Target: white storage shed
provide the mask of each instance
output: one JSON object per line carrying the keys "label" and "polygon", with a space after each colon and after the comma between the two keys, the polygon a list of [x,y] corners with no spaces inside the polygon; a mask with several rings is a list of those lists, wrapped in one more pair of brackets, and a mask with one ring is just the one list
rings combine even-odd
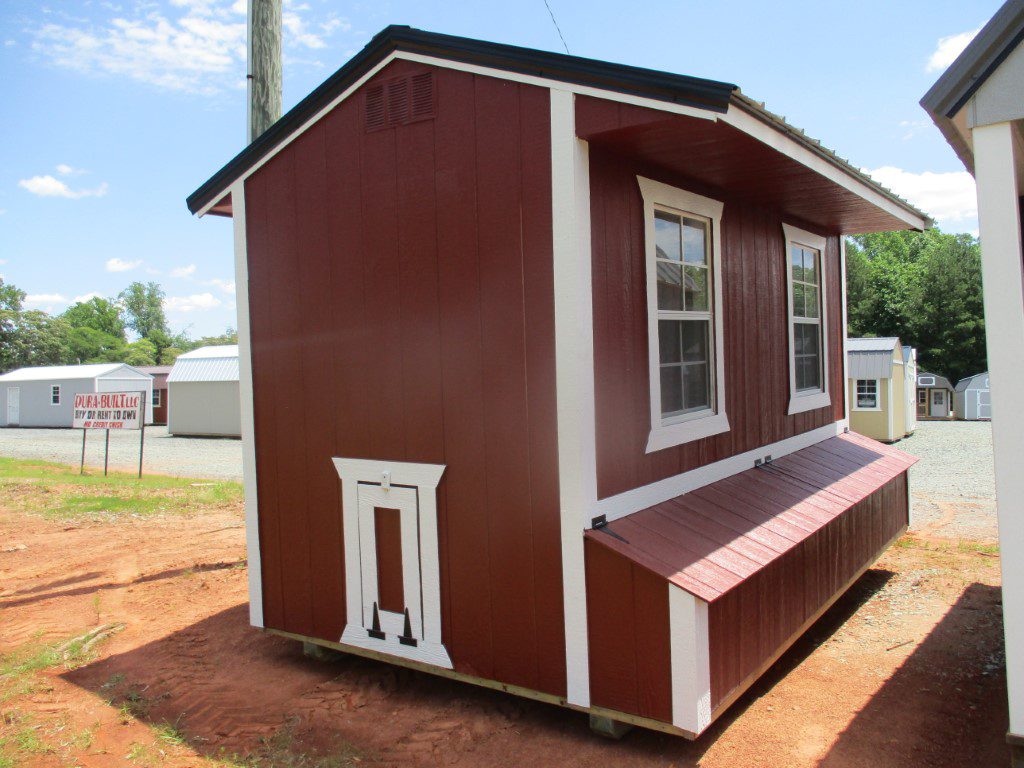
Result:
{"label": "white storage shed", "polygon": [[123,363],[104,363],[79,365],[34,367],[17,369],[0,376],[0,400],[4,406],[0,410],[0,427],[72,427],[74,397],[76,393],[144,391],[146,397],[146,423],[152,423],[152,376]]}
{"label": "white storage shed", "polygon": [[905,424],[906,433],[909,437],[916,429],[917,419],[916,395],[916,384],[918,371],[917,364],[917,354],[916,349],[910,346],[904,345],[902,349],[904,364],[904,395],[906,400],[904,408]]}
{"label": "white storage shed", "polygon": [[990,420],[992,415],[991,398],[988,372],[983,372],[963,379],[956,386],[954,397],[956,418],[963,420]]}
{"label": "white storage shed", "polygon": [[168,432],[173,435],[241,437],[241,418],[238,345],[223,345],[204,347],[179,355],[167,379],[169,407],[167,417]]}

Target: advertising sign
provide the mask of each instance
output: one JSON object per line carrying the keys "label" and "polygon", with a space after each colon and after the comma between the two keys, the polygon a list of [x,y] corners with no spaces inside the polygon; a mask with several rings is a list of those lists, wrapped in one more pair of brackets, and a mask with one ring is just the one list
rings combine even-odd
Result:
{"label": "advertising sign", "polygon": [[78,393],[74,397],[73,428],[116,430],[138,430],[142,428],[144,420],[143,415],[144,401],[142,392],[112,392]]}

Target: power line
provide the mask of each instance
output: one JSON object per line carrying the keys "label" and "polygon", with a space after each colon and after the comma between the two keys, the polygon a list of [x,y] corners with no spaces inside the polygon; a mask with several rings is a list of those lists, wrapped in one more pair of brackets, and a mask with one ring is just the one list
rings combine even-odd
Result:
{"label": "power line", "polygon": [[568,55],[569,53],[569,49],[564,37],[553,12],[548,0],[544,0],[544,4],[547,9],[551,19],[565,50]]}

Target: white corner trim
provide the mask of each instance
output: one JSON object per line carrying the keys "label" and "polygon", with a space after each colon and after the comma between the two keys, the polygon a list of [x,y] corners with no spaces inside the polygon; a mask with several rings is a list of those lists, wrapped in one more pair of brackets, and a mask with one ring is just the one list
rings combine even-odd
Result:
{"label": "white corner trim", "polygon": [[920,230],[926,229],[927,221],[905,209],[873,187],[792,139],[780,130],[772,126],[735,104],[730,104],[727,113],[718,118],[814,171],[910,226]]}
{"label": "white corner trim", "polygon": [[842,345],[842,358],[839,364],[843,375],[840,379],[844,382],[843,395],[844,410],[843,421],[844,427],[849,427],[850,408],[849,395],[849,387],[847,383],[846,371],[848,358],[848,335],[847,278],[846,236],[842,233],[839,237],[840,254],[841,306],[842,327],[841,331]]}
{"label": "white corner trim", "polygon": [[575,96],[570,91],[550,90],[551,125],[553,266],[556,366],[556,394],[566,667],[568,703],[588,708],[590,701],[585,571],[583,530],[588,527],[597,492],[593,333],[592,262],[590,228],[589,146],[575,137]]}
{"label": "white corner trim", "polygon": [[708,604],[669,582],[670,644],[672,705],[672,724],[697,736],[710,725],[712,716],[711,701],[708,620]]}
{"label": "white corner trim", "polygon": [[[645,451],[649,453],[729,431],[730,427],[725,408],[724,337],[722,295],[722,256],[720,222],[724,206],[722,202],[637,175],[644,206],[644,236],[648,329],[648,372],[650,419],[651,427]],[[672,209],[682,214],[690,214],[710,220],[712,245],[711,258],[712,299],[711,328],[715,364],[711,371],[715,403],[713,410],[672,420],[663,419],[661,412],[660,363],[659,358],[656,247],[654,220],[656,207]]]}
{"label": "white corner trim", "polygon": [[254,405],[247,260],[246,216],[244,181],[238,181],[231,186],[233,214],[234,251],[239,367],[244,501],[250,624],[257,627],[264,627],[263,610],[261,558],[260,548],[254,422]]}
{"label": "white corner trim", "polygon": [[[345,555],[346,623],[340,642],[448,668],[453,667],[441,639],[440,570],[438,546],[436,488],[445,469],[445,465],[333,457],[333,461],[342,483],[342,506]],[[361,489],[365,489],[373,498],[388,493],[387,486],[395,486],[396,506],[403,515],[403,583],[406,590],[420,591],[421,608],[410,609],[410,620],[421,623],[422,631],[414,626],[413,635],[419,640],[415,646],[401,644],[392,632],[381,640],[367,635],[369,617],[364,598],[366,577],[363,561],[376,556],[371,546],[369,555],[362,551],[373,536],[360,521]],[[408,500],[414,497],[417,505],[414,517],[419,526],[417,543],[408,524]],[[411,559],[418,555],[418,572],[414,574],[415,566]],[[374,572],[372,593],[376,592],[376,576]],[[418,543],[418,548],[408,545]]]}
{"label": "white corner trim", "polygon": [[697,468],[654,483],[599,500],[594,508],[593,516],[604,515],[609,522],[621,518],[752,468],[755,461],[769,455],[775,459],[803,449],[842,433],[844,425],[840,422],[834,422],[810,431],[724,459]]}
{"label": "white corner trim", "polygon": [[[794,414],[831,406],[829,388],[830,374],[828,350],[829,346],[827,271],[826,258],[827,238],[787,224],[783,222],[784,244],[784,263],[786,272],[787,314],[787,334],[789,341],[788,361],[790,394],[787,415]],[[791,257],[789,251],[792,244],[805,246],[819,251],[819,291],[821,299],[819,337],[821,345],[822,389],[800,393],[796,389],[794,321]]]}

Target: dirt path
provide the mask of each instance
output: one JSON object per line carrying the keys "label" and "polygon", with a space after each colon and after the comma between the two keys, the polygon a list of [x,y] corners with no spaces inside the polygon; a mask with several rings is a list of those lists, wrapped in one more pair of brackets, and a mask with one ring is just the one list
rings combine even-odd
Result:
{"label": "dirt path", "polygon": [[69,671],[57,665],[26,676],[26,689],[1,703],[0,739],[37,746],[18,751],[20,766],[196,766],[211,765],[338,766],[342,765],[563,766],[830,766],[843,767],[995,766],[1008,764],[1003,739],[1006,723],[997,557],[930,536],[927,541],[903,540],[729,713],[696,743],[639,730],[618,743],[591,736],[584,715],[352,657],[326,664],[305,659],[298,644],[248,628],[241,510],[231,507],[196,517],[167,516],[127,522],[66,524],[0,510],[0,654],[72,637],[100,624],[123,621],[125,628],[97,647],[97,658]]}

